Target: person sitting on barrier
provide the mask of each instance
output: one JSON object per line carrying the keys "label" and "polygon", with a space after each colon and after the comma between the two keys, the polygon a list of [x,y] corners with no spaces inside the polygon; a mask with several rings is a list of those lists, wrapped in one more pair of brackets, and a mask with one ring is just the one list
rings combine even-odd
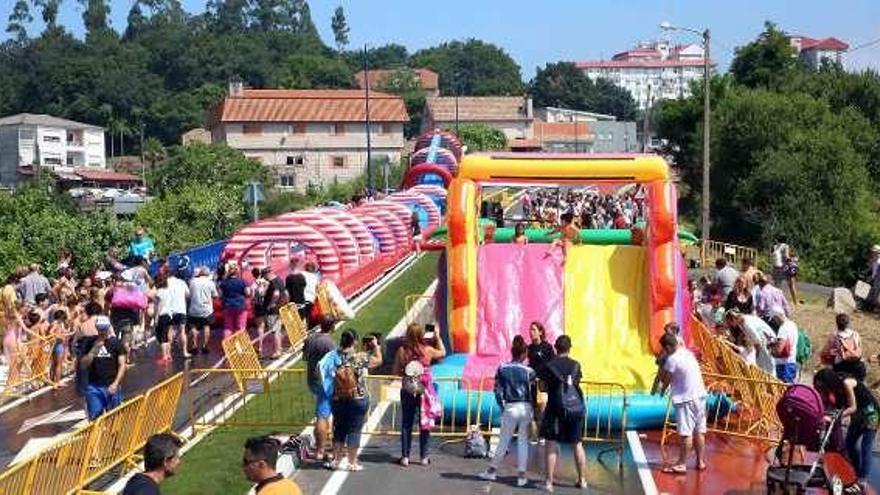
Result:
{"label": "person sitting on barrier", "polygon": [[164,480],[176,474],[181,462],[180,452],[183,442],[177,437],[169,433],[161,433],[150,436],[143,449],[144,467],[144,472],[135,474],[126,484],[120,495],[161,495],[159,486]]}
{"label": "person sitting on barrier", "polygon": [[328,397],[332,397],[334,459],[325,463],[327,469],[345,469],[349,471],[361,471],[362,467],[357,461],[357,452],[360,447],[360,438],[366,415],[369,408],[369,393],[366,380],[369,371],[382,365],[382,356],[378,341],[375,336],[367,336],[364,343],[365,351],[356,352],[357,333],[349,328],[342,333],[337,350],[327,353],[319,364],[324,390]]}
{"label": "person sitting on barrier", "polygon": [[96,319],[95,325],[97,336],[88,338],[88,342],[83,343],[87,353],[81,359],[80,365],[85,371],[86,383],[84,393],[89,421],[92,421],[121,404],[122,397],[120,386],[126,370],[125,359],[125,349],[119,340],[115,337],[110,335],[111,325],[109,318],[100,315]]}
{"label": "person sitting on barrier", "polygon": [[757,366],[757,355],[759,344],[752,337],[751,333],[742,329],[740,326],[731,326],[729,329],[729,339],[723,341],[731,346],[743,359],[749,365]]}
{"label": "person sitting on barrier", "polygon": [[660,342],[663,352],[669,356],[660,372],[661,391],[670,390],[672,403],[675,408],[675,417],[677,432],[681,439],[679,456],[676,462],[663,468],[663,473],[678,474],[685,474],[689,451],[692,447],[696,455],[696,465],[698,470],[706,470],[706,464],[703,456],[706,428],[706,400],[707,394],[698,362],[692,353],[673,335],[666,333],[661,337]]}
{"label": "person sitting on barrier", "polygon": [[495,398],[502,411],[500,439],[493,458],[488,468],[478,475],[483,479],[495,481],[497,477],[497,471],[506,456],[514,431],[517,435],[517,465],[518,469],[517,486],[522,488],[528,484],[526,473],[528,462],[529,438],[529,428],[534,413],[531,404],[536,375],[533,369],[525,365],[528,349],[522,336],[517,335],[513,339],[511,349],[512,361],[501,365],[496,372],[494,388]]}
{"label": "person sitting on barrier", "polygon": [[572,345],[569,335],[560,335],[554,344],[557,356],[547,363],[545,377],[549,394],[549,399],[541,427],[541,436],[547,440],[546,455],[547,476],[545,482],[545,489],[549,492],[553,491],[560,444],[570,445],[573,450],[578,475],[577,488],[587,489],[587,461],[582,442],[585,415],[584,396],[580,386],[582,375],[580,364],[569,356]]}
{"label": "person sitting on barrier", "polygon": [[251,437],[245,442],[242,462],[242,469],[246,478],[250,481],[256,483],[252,490],[256,495],[303,495],[297,484],[276,471],[276,464],[278,457],[279,449],[281,445],[279,441],[269,436]]}
{"label": "person sitting on barrier", "polygon": [[405,467],[409,465],[412,441],[412,428],[418,417],[421,465],[431,464],[428,454],[430,430],[434,425],[432,398],[436,398],[433,388],[430,366],[432,362],[443,358],[446,354],[445,346],[439,335],[435,335],[434,346],[426,344],[423,326],[417,323],[411,323],[406,328],[405,341],[397,351],[392,372],[403,379],[400,394],[401,420],[401,457],[398,464]]}
{"label": "person sitting on barrier", "polygon": [[734,329],[749,333],[750,340],[756,343],[756,365],[770,375],[775,377],[775,363],[769,351],[769,343],[776,338],[776,334],[768,324],[756,316],[749,314],[744,315],[735,309],[725,312],[724,321],[728,329],[732,331]]}
{"label": "person sitting on barrier", "polygon": [[319,369],[319,363],[326,354],[335,350],[336,346],[331,336],[335,326],[335,321],[330,318],[324,318],[321,322],[319,332],[311,334],[305,339],[303,347],[302,354],[307,366],[307,384],[315,399],[315,426],[314,430],[316,445],[314,458],[319,461],[327,461],[331,459],[325,457],[325,450],[329,441],[330,418],[332,413],[330,399],[324,390]]}

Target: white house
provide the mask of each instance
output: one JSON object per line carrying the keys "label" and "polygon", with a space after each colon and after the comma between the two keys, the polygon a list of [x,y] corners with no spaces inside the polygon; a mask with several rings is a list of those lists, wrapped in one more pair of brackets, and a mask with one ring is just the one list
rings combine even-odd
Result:
{"label": "white house", "polygon": [[[246,89],[234,81],[227,97],[218,105],[210,119],[209,127],[212,142],[226,144],[270,167],[279,187],[303,191],[310,185],[330,185],[335,179],[341,182],[361,176],[366,170],[367,159],[366,92],[359,90],[300,90]],[[373,163],[387,161],[394,165],[399,161],[404,144],[403,126],[409,119],[403,100],[398,96],[370,91],[369,105],[371,152]]]}
{"label": "white house", "polygon": [[815,70],[820,68],[824,60],[842,65],[844,61],[843,56],[849,48],[848,44],[836,38],[832,37],[821,39],[816,39],[804,36],[797,35],[789,36],[789,41],[795,55],[809,67]]}
{"label": "white house", "polygon": [[[629,91],[639,108],[644,110],[658,101],[666,99],[675,99],[690,96],[690,83],[702,80],[704,72],[704,52],[701,46],[695,44],[679,45],[671,45],[666,41],[641,42],[636,48],[616,54],[609,60],[574,62],[592,80],[603,78]],[[710,62],[710,67],[715,65]]]}
{"label": "white house", "polygon": [[59,173],[72,172],[77,167],[106,168],[104,131],[101,127],[46,115],[23,113],[0,118],[0,185],[7,187],[14,187],[25,177],[46,171]]}

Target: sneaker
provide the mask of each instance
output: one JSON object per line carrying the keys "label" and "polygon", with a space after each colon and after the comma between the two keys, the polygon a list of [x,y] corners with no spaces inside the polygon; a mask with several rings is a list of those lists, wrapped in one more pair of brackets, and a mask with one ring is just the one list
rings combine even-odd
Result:
{"label": "sneaker", "polygon": [[528,485],[529,484],[529,480],[527,478],[523,477],[518,477],[516,483],[517,487],[524,487]]}
{"label": "sneaker", "polygon": [[478,477],[484,480],[491,481],[496,481],[497,477],[497,475],[495,471],[487,469],[487,470],[482,472],[478,474]]}

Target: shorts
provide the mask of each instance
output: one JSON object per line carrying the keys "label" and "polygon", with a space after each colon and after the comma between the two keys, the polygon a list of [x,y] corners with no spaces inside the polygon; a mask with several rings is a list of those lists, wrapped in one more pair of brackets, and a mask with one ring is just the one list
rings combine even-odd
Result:
{"label": "shorts", "polygon": [[327,397],[322,387],[318,384],[309,384],[310,390],[314,396],[316,401],[315,408],[315,416],[319,419],[329,419],[332,414],[331,402],[329,397]]}
{"label": "shorts", "polygon": [[64,347],[65,347],[63,342],[56,342],[53,347],[52,353],[55,355],[62,355],[64,352]]}
{"label": "shorts", "polygon": [[173,315],[163,315],[159,316],[156,328],[156,337],[158,342],[163,343],[169,342],[169,330],[171,326],[186,325],[186,316],[183,314],[177,313]]}
{"label": "shorts", "polygon": [[277,313],[275,314],[269,314],[265,316],[265,331],[269,333],[276,333],[281,331],[281,321],[280,317]]}
{"label": "shorts", "polygon": [[332,411],[334,420],[333,425],[333,438],[335,443],[343,443],[347,447],[360,447],[361,433],[364,424],[369,403],[367,397],[357,399],[337,400],[332,402]]}
{"label": "shorts", "polygon": [[540,429],[540,437],[550,441],[553,441],[564,444],[575,444],[581,441],[583,434],[584,424],[585,418],[584,414],[574,415],[566,415],[557,411],[552,411],[548,408],[545,412]]}
{"label": "shorts", "polygon": [[795,383],[798,371],[798,363],[785,363],[783,364],[776,364],[775,369],[777,378],[783,382],[787,384]]}
{"label": "shorts", "polygon": [[685,437],[689,437],[696,433],[706,433],[707,426],[706,401],[706,397],[684,402],[679,404],[675,404],[676,424],[676,429],[679,436]]}
{"label": "shorts", "polygon": [[772,277],[774,284],[779,288],[783,282],[787,282],[790,276],[783,265],[779,267],[773,267],[772,273]]}
{"label": "shorts", "polygon": [[83,393],[86,404],[88,417],[90,421],[97,419],[100,416],[118,406],[121,402],[122,396],[119,389],[115,394],[110,394],[107,387],[88,384],[84,387]]}
{"label": "shorts", "polygon": [[205,327],[210,327],[214,325],[214,318],[213,313],[203,317],[197,316],[187,315],[187,321],[190,326],[196,329],[202,329]]}

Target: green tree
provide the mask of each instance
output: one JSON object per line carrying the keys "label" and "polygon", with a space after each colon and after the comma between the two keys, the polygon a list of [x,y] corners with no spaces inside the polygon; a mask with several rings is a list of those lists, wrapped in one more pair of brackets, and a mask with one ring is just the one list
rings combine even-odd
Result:
{"label": "green tree", "polygon": [[46,32],[52,33],[58,30],[57,19],[60,8],[61,0],[32,0],[34,7],[40,9],[42,19],[46,25]]}
{"label": "green tree", "polygon": [[778,29],[774,23],[767,21],[765,25],[765,30],[759,35],[758,39],[735,50],[735,56],[731,64],[730,71],[737,83],[753,88],[776,88],[789,76],[791,72],[797,70],[797,63],[791,46],[785,33]]}
{"label": "green tree", "polygon": [[87,36],[93,36],[100,33],[106,33],[110,28],[108,21],[108,17],[110,13],[110,7],[105,0],[77,0],[83,8],[83,20]]}
{"label": "green tree", "polygon": [[[367,50],[367,65],[371,70],[378,69],[389,69],[402,67],[408,65],[410,57],[406,47],[392,43]],[[364,63],[364,54],[362,50],[351,50],[344,52],[343,57],[350,68],[354,71],[359,71],[363,69]]]}
{"label": "green tree", "polygon": [[27,0],[17,0],[9,17],[6,32],[11,33],[20,44],[28,39],[27,30],[27,25],[33,21],[33,17],[30,12]]}
{"label": "green tree", "polygon": [[488,151],[503,150],[507,148],[507,138],[503,132],[493,127],[483,124],[465,124],[460,126],[456,132],[463,145],[467,146],[468,152],[481,151]]}
{"label": "green tree", "polygon": [[411,120],[405,125],[404,131],[405,137],[410,138],[419,134],[426,98],[426,93],[416,72],[408,68],[400,68],[383,78],[377,90],[401,96],[403,100]]}
{"label": "green tree", "polygon": [[311,37],[319,38],[318,30],[311,17],[310,7],[307,1],[303,0],[294,0],[298,14],[298,20],[296,30],[300,34]]}
{"label": "green tree", "polygon": [[338,6],[335,11],[331,21],[331,27],[334,34],[334,39],[336,43],[338,52],[342,52],[349,42],[349,33],[350,29],[347,22],[342,5]]}
{"label": "green tree", "polygon": [[410,63],[411,67],[422,67],[431,69],[439,74],[439,84],[441,93],[445,95],[457,94],[478,96],[499,95],[521,95],[524,91],[519,65],[502,49],[492,44],[474,39],[463,41],[454,41],[416,52],[411,58]]}
{"label": "green tree", "polygon": [[247,183],[254,181],[263,182],[267,187],[271,184],[268,170],[257,161],[247,158],[239,151],[220,144],[193,143],[186,146],[175,147],[170,150],[168,158],[149,172],[149,182],[155,194],[162,196],[176,191],[188,184],[195,184],[208,189],[220,189],[239,199]]}
{"label": "green tree", "polygon": [[289,57],[286,65],[280,77],[281,84],[285,87],[297,89],[322,89],[326,88],[337,89],[351,88],[355,87],[354,77],[350,69],[343,61],[314,55],[302,55],[296,54]]}
{"label": "green tree", "polygon": [[622,120],[634,120],[637,107],[629,92],[602,78],[594,82],[571,62],[548,63],[544,68],[538,68],[535,77],[529,85],[535,104],[540,107],[552,106],[614,115]]}
{"label": "green tree", "polygon": [[160,141],[153,137],[145,139],[142,152],[144,160],[149,163],[151,169],[155,168],[156,164],[163,161],[167,158],[167,151]]}

